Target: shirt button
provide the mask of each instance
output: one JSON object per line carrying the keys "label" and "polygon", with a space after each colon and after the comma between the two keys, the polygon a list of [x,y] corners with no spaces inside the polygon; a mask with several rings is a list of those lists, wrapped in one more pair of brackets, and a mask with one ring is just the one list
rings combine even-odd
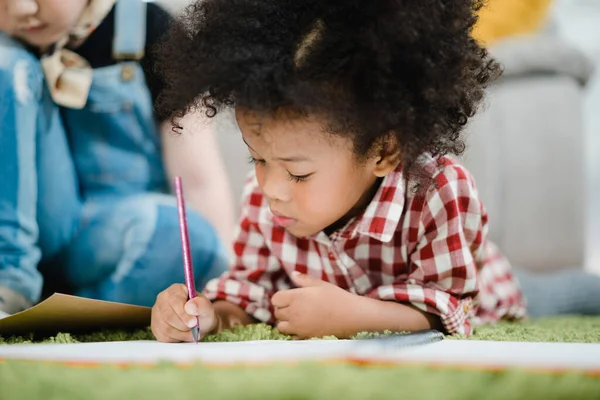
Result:
{"label": "shirt button", "polygon": [[463,310],[465,314],[468,314],[470,310],[470,305],[468,303],[464,303],[463,306]]}

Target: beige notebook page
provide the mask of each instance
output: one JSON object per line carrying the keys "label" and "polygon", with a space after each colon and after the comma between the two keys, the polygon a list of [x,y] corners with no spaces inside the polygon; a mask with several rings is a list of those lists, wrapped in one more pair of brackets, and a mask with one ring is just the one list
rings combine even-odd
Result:
{"label": "beige notebook page", "polygon": [[23,334],[33,332],[45,332],[50,333],[67,332],[71,333],[79,331],[107,328],[114,328],[145,327],[150,325],[151,308],[111,302],[84,298],[65,294],[55,293],[44,301],[25,311],[0,319],[0,335],[5,335]]}

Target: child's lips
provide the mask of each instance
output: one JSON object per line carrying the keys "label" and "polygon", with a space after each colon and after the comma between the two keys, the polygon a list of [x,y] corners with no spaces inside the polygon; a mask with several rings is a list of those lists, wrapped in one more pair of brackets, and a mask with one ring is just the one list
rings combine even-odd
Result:
{"label": "child's lips", "polygon": [[47,27],[47,24],[41,23],[33,23],[35,24],[30,24],[27,26],[25,26],[21,29],[24,31],[28,33],[35,33],[41,31]]}
{"label": "child's lips", "polygon": [[275,214],[273,214],[273,220],[276,224],[281,226],[285,228],[289,226],[295,222],[295,219]]}
{"label": "child's lips", "polygon": [[36,33],[41,31],[46,28],[45,27],[44,25],[39,25],[41,26],[32,27],[27,29],[26,31],[29,33]]}

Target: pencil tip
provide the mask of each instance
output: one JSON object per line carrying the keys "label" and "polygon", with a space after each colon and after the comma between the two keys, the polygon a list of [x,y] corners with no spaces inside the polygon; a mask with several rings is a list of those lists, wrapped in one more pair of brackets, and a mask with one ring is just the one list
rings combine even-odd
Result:
{"label": "pencil tip", "polygon": [[193,338],[196,344],[199,340],[199,328],[196,326],[192,328],[192,332]]}

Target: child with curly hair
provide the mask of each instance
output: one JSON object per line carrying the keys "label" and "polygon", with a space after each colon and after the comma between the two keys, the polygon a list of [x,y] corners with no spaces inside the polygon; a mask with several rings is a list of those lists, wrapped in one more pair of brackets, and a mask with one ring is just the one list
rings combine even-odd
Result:
{"label": "child with curly hair", "polygon": [[203,110],[210,116],[232,109],[255,167],[244,191],[242,212],[233,248],[235,253],[229,271],[208,283],[201,296],[187,302],[186,286],[176,283],[159,295],[152,311],[152,330],[158,341],[192,341],[190,329],[198,323],[202,335],[257,321],[275,324],[281,332],[302,338],[330,335],[347,338],[360,331],[411,331],[433,328],[469,336],[475,323],[523,319],[527,313],[524,295],[508,261],[487,237],[488,217],[470,172],[446,154],[460,154],[465,146],[459,134],[482,100],[486,85],[499,74],[499,67],[470,35],[481,2],[473,0],[366,1],[360,0],[207,0],[194,2],[174,27],[161,52],[161,70],[168,84],[160,99],[161,111],[175,122],[193,108]]}

